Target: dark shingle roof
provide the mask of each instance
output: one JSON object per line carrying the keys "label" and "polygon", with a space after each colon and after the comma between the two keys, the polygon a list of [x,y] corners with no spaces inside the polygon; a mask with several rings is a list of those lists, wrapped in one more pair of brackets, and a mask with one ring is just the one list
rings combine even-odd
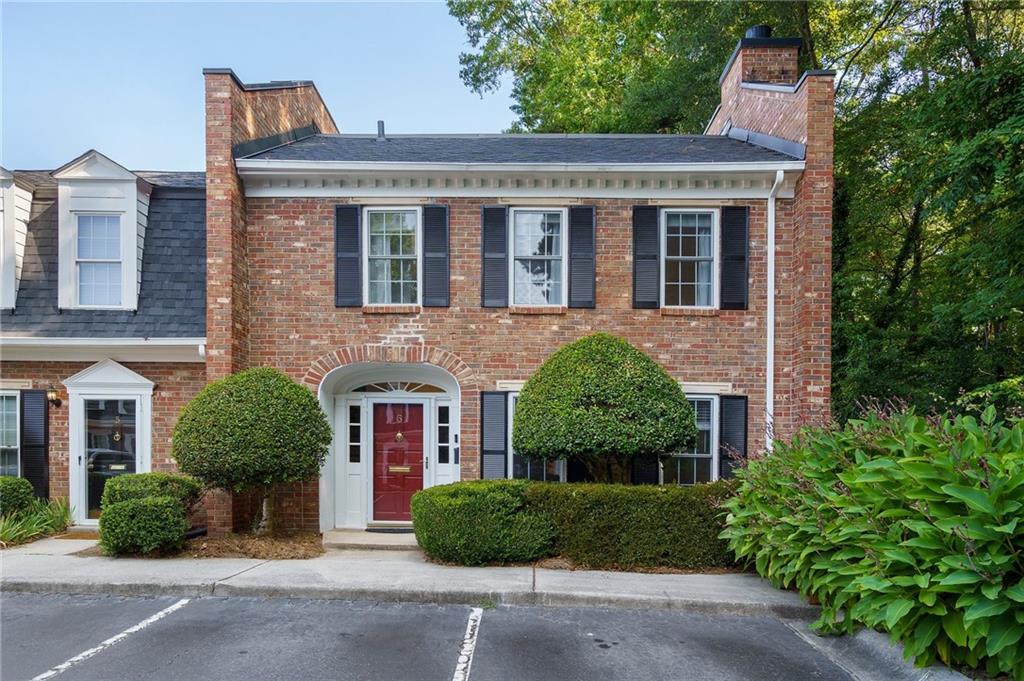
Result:
{"label": "dark shingle roof", "polygon": [[753,144],[723,136],[682,135],[392,135],[380,142],[375,135],[333,135],[319,134],[252,155],[253,159],[402,163],[619,164],[784,162],[795,160],[791,156]]}
{"label": "dark shingle roof", "polygon": [[[140,177],[156,187],[179,188],[205,188],[205,173],[193,171],[131,171]],[[56,186],[56,180],[49,170],[17,170],[13,172],[18,183],[33,189],[39,189]]]}
{"label": "dark shingle roof", "polygon": [[[143,256],[142,280],[137,312],[97,310],[58,310],[57,278],[58,260],[57,233],[57,207],[51,191],[48,198],[36,196],[33,201],[25,248],[22,275],[14,311],[0,311],[0,331],[5,336],[56,337],[143,337],[160,338],[205,336],[205,195],[203,191],[183,191],[183,180],[192,182],[203,173],[190,173],[173,179],[169,186],[147,176],[167,173],[139,173],[157,186],[151,196]],[[23,181],[43,179],[33,174]]]}

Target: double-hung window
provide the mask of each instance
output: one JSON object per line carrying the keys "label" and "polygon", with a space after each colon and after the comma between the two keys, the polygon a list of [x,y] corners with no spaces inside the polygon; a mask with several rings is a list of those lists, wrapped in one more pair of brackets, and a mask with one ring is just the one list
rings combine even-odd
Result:
{"label": "double-hung window", "polygon": [[716,247],[717,211],[685,209],[666,209],[661,214],[662,230],[663,276],[662,305],[666,307],[717,307],[715,280],[716,265],[718,256]]}
{"label": "double-hung window", "polygon": [[76,257],[77,304],[86,307],[119,307],[122,303],[122,275],[120,215],[78,214],[77,218]]}
{"label": "double-hung window", "polygon": [[15,392],[2,392],[0,396],[0,475],[7,476],[18,476],[20,471],[19,453],[20,449],[19,434],[19,394]]}
{"label": "double-hung window", "polygon": [[420,212],[418,208],[400,209],[396,208],[378,209],[366,209],[364,218],[367,229],[367,301],[372,305],[419,305],[420,277]]}
{"label": "double-hung window", "polygon": [[564,260],[566,233],[567,211],[563,209],[525,208],[513,208],[511,238],[512,243],[513,265],[511,269],[511,285],[513,292],[513,304],[525,306],[561,306],[566,304],[566,268]]}
{"label": "double-hung window", "polygon": [[663,462],[663,484],[691,485],[699,483],[711,482],[717,478],[717,441],[718,399],[712,396],[690,396],[688,399],[695,413],[698,434],[694,445],[690,450],[674,454]]}

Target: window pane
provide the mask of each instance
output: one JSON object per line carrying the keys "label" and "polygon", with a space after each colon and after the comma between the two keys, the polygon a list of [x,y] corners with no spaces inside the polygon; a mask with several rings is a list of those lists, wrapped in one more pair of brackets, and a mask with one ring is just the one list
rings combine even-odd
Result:
{"label": "window pane", "polygon": [[562,300],[561,261],[552,260],[516,259],[514,271],[515,291],[514,303],[524,305],[560,305]]}
{"label": "window pane", "polygon": [[101,263],[83,262],[78,264],[79,270],[79,305],[117,306],[121,304],[121,263]]}
{"label": "window pane", "polygon": [[120,220],[118,216],[94,215],[79,215],[78,220],[78,257],[85,259],[120,259]]}
{"label": "window pane", "polygon": [[17,420],[18,416],[17,401],[17,395],[0,395],[0,447],[8,447],[17,449],[19,445],[18,440],[18,427]]}
{"label": "window pane", "polygon": [[438,406],[438,418],[439,422],[447,424],[449,421],[449,406]]}
{"label": "window pane", "polygon": [[0,448],[0,475],[18,477],[20,472],[18,465],[18,450],[15,448]]}

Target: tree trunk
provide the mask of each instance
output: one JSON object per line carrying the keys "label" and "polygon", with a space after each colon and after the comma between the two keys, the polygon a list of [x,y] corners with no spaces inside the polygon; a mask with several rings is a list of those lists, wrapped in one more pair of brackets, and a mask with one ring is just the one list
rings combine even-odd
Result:
{"label": "tree trunk", "polygon": [[611,457],[583,457],[583,463],[594,482],[603,483],[631,484],[632,472],[631,459]]}

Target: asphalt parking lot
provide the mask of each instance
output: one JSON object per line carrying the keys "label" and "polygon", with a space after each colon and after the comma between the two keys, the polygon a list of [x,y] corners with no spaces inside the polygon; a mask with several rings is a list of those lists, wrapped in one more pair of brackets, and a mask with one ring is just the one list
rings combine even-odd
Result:
{"label": "asphalt parking lot", "polygon": [[802,680],[850,681],[851,677],[805,642],[781,621],[773,618],[714,616],[677,612],[555,608],[440,606],[359,603],[339,601],[229,598],[136,598],[94,596],[4,594],[0,602],[0,675],[4,681],[43,679],[102,681],[145,679],[150,681],[300,679],[444,680],[470,678],[476,681],[658,679],[691,681]]}

